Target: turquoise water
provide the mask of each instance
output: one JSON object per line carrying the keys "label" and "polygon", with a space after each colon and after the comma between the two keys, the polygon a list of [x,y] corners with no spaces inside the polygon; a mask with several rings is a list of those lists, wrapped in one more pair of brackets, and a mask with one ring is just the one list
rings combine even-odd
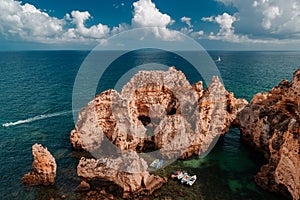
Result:
{"label": "turquoise water", "polygon": [[[69,141],[69,133],[74,127],[71,111],[72,107],[72,90],[77,71],[88,53],[83,51],[30,51],[26,52],[0,52],[0,86],[1,90],[0,103],[0,124],[13,123],[7,127],[0,126],[0,199],[47,199],[67,194],[68,199],[80,199],[80,195],[73,192],[80,180],[76,175],[76,167],[80,155],[72,151]],[[175,168],[182,167],[198,175],[199,179],[193,187],[188,189],[182,188],[186,198],[197,199],[199,195],[204,199],[282,199],[282,197],[261,190],[253,183],[253,176],[259,168],[256,156],[244,145],[239,142],[239,130],[231,130],[225,137],[220,139],[213,151],[202,160],[196,159],[185,161],[178,161],[159,172],[164,175],[168,175]],[[283,79],[291,79],[292,74],[300,65],[300,52],[209,52],[214,60],[220,55],[222,61],[217,64],[226,88],[237,96],[250,100],[254,93],[269,90]],[[55,186],[47,187],[23,187],[20,182],[23,174],[31,170],[32,159],[31,146],[37,142],[48,147],[56,159],[58,164],[57,179]],[[170,182],[157,193],[162,196],[171,196],[177,193],[170,192],[170,188],[179,188],[183,186]],[[106,89],[111,85],[110,81],[121,71],[116,70],[111,74],[107,73],[107,82],[99,84],[98,92]],[[182,70],[187,74],[192,83],[200,77],[193,77],[193,73],[186,71],[183,65]],[[172,63],[169,56],[160,55],[159,62]],[[150,54],[145,56],[149,59],[157,55]],[[183,63],[178,59],[174,65]],[[128,63],[135,63],[129,59],[135,58],[127,58]]]}

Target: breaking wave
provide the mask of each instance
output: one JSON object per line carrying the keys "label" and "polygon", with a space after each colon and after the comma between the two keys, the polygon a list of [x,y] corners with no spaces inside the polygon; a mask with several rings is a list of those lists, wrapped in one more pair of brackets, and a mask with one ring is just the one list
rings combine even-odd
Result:
{"label": "breaking wave", "polygon": [[71,111],[61,111],[63,112],[58,112],[50,114],[46,114],[38,115],[37,116],[22,120],[19,120],[14,122],[10,122],[2,124],[3,127],[6,127],[18,125],[22,124],[29,123],[36,121],[45,119],[53,117],[55,117],[68,114],[73,112]]}

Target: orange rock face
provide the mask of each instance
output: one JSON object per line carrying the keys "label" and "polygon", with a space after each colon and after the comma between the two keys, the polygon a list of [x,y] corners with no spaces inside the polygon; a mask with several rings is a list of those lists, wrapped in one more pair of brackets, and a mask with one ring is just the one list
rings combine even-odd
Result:
{"label": "orange rock face", "polygon": [[46,148],[39,144],[34,144],[32,147],[32,153],[34,157],[34,160],[32,166],[33,167],[33,171],[28,173],[24,175],[22,179],[22,183],[26,185],[46,185],[44,186],[52,185],[55,183],[56,171],[57,166],[54,158]]}
{"label": "orange rock face", "polygon": [[103,141],[107,139],[122,151],[126,151],[133,150],[139,152],[146,150],[150,147],[153,149],[161,149],[162,155],[169,158],[176,157],[185,158],[205,152],[211,143],[217,136],[225,134],[235,120],[237,113],[247,105],[247,101],[243,99],[236,99],[232,93],[227,92],[220,80],[216,77],[214,77],[209,87],[203,92],[202,82],[195,83],[192,87],[183,73],[172,67],[167,71],[141,71],[134,76],[123,88],[121,94],[114,90],[108,90],[98,95],[81,111],[75,128],[71,133],[70,139],[73,147],[91,151],[101,148]]}
{"label": "orange rock face", "polygon": [[158,176],[150,175],[148,171],[146,171],[148,167],[147,163],[143,159],[139,157],[137,153],[133,151],[130,151],[117,158],[95,159],[89,159],[82,157],[78,165],[77,170],[78,175],[88,181],[89,181],[95,178],[102,178],[107,180],[112,181],[118,185],[123,189],[123,196],[124,198],[128,197],[132,194],[150,194],[156,189],[160,188],[166,181],[162,178]]}
{"label": "orange rock face", "polygon": [[280,192],[286,196],[296,200],[300,199],[300,135],[300,68],[293,74],[293,81],[290,83],[285,80],[268,92],[256,94],[249,105],[245,107],[245,109],[239,113],[238,117],[242,134],[242,139],[248,143],[254,146],[257,150],[261,151],[268,160],[268,164],[264,165],[255,177],[256,183],[263,188],[275,192]]}
{"label": "orange rock face", "polygon": [[[129,152],[140,152],[158,151],[162,159],[170,159],[185,158],[205,153],[218,136],[225,134],[234,122],[239,111],[247,105],[247,101],[243,99],[236,99],[233,94],[228,92],[218,78],[214,77],[209,87],[203,91],[202,82],[195,83],[192,87],[183,73],[172,67],[167,71],[140,71],[125,85],[120,93],[114,90],[107,90],[96,96],[86,107],[81,110],[75,129],[71,133],[70,141],[73,147],[91,152],[98,160],[82,159],[78,167],[78,175],[86,178],[91,177],[99,177],[114,181],[123,188],[125,193],[131,192],[135,193],[141,189],[148,192],[161,186],[161,179],[145,174],[147,167],[140,173],[133,175],[129,173],[119,173],[104,167],[96,167],[99,162],[104,163],[105,155],[109,158],[120,153]],[[103,174],[102,170],[109,171],[108,175]],[[87,170],[91,173],[86,175]],[[100,159],[97,155],[102,155]],[[97,173],[92,173],[96,169]]]}

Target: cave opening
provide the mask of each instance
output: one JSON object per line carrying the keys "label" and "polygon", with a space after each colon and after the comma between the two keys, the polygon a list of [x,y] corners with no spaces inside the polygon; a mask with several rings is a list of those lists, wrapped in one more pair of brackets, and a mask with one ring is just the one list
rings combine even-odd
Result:
{"label": "cave opening", "polygon": [[167,114],[168,115],[175,115],[177,111],[178,110],[174,107],[173,106]]}
{"label": "cave opening", "polygon": [[137,117],[139,118],[138,119],[141,121],[144,126],[146,126],[151,123],[151,118],[149,116],[141,115]]}

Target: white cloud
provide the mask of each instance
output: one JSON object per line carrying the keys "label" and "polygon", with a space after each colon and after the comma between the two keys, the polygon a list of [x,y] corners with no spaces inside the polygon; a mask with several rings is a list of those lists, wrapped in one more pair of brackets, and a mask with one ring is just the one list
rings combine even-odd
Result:
{"label": "white cloud", "polygon": [[110,29],[107,25],[104,25],[100,23],[98,25],[94,25],[88,28],[85,25],[85,21],[87,20],[91,17],[90,13],[86,11],[84,12],[76,11],[72,11],[71,14],[72,18],[69,19],[71,19],[73,24],[77,26],[76,27],[75,29],[71,29],[72,32],[79,37],[83,36],[83,37],[87,38],[91,38],[100,39],[105,37],[109,35]]}
{"label": "white cloud", "polygon": [[[248,36],[249,35],[238,34],[235,32],[234,23],[238,21],[239,21],[237,15],[230,15],[227,13],[223,13],[222,15],[206,17],[202,17],[202,21],[206,21],[216,23],[219,25],[219,30],[217,33],[211,32],[205,37],[211,40],[219,40],[236,43],[263,43],[263,44],[272,42],[274,43],[278,43],[278,41],[276,40],[253,39]],[[199,38],[205,38],[204,32],[201,31],[197,33],[199,34],[192,33],[191,35],[195,37],[203,36]]]}
{"label": "white cloud", "polygon": [[46,13],[39,10],[34,6],[29,4],[21,5],[21,3],[17,1],[9,0],[1,0],[0,7],[0,32],[8,38],[17,37],[27,40],[36,40],[41,41],[47,38],[58,38],[62,31],[65,21],[54,17],[51,17]]}
{"label": "white cloud", "polygon": [[121,24],[120,24],[117,26],[113,27],[111,31],[112,35],[114,35],[119,33],[130,29],[129,25],[128,25],[124,23]]}
{"label": "white cloud", "polygon": [[184,27],[180,29],[180,33],[181,32],[188,35],[189,33],[190,35],[193,31],[193,25],[191,24],[191,20],[193,20],[189,17],[183,16],[185,17],[183,17],[179,20],[187,25],[187,27]]}
{"label": "white cloud", "polygon": [[291,38],[296,39],[294,38],[300,39],[299,34],[300,36],[300,4],[299,0],[256,0],[252,2],[243,0],[216,0],[222,2],[226,5],[230,4],[237,8],[239,15],[239,22],[235,23],[235,28],[236,32],[242,32],[245,34],[251,35],[254,37],[260,37],[271,38],[276,39],[287,40]]}
{"label": "white cloud", "polygon": [[150,0],[140,0],[138,1],[133,3],[134,9],[134,15],[132,21],[132,25],[135,27],[158,27],[163,28],[171,24],[171,18],[169,15],[161,13],[156,7],[154,3]]}
{"label": "white cloud", "polygon": [[184,27],[180,29],[180,33],[181,32],[188,35],[189,34],[193,32],[193,29],[187,28],[188,27]]}
{"label": "white cloud", "polygon": [[174,31],[167,28],[167,26],[173,24],[175,21],[171,19],[169,15],[161,13],[156,7],[156,5],[150,0],[140,0],[138,1],[133,3],[134,10],[133,15],[133,17],[131,21],[133,28],[135,28],[152,27],[152,31],[157,38],[160,38],[166,40],[175,40],[180,38],[180,36]]}
{"label": "white cloud", "polygon": [[[9,0],[1,0],[0,7],[0,33],[7,38],[16,40],[18,38],[22,40],[46,43],[55,43],[67,41],[89,41],[92,39],[101,39],[108,35],[110,31],[109,27],[100,23],[87,28],[85,25],[86,20],[90,19],[91,15],[87,12],[72,11],[70,15],[66,14],[65,18],[61,19],[49,16],[47,13],[38,9],[34,6],[27,3],[23,5],[19,1]],[[70,27],[72,25],[76,27],[66,28],[67,23]],[[70,20],[72,24],[68,24]]]}
{"label": "white cloud", "polygon": [[193,32],[191,33],[191,37],[198,39],[202,39],[205,34],[206,33],[202,30],[199,31],[195,32]]}
{"label": "white cloud", "polygon": [[192,28],[193,26],[191,23],[191,18],[185,16],[183,17],[179,20],[182,20],[180,21],[187,24],[189,28]]}
{"label": "white cloud", "polygon": [[272,21],[277,17],[281,15],[280,10],[278,6],[270,6],[272,7],[268,7],[267,9],[262,12],[264,16],[262,23],[262,26],[266,29],[270,29],[272,25]]}
{"label": "white cloud", "polygon": [[227,13],[222,13],[224,14],[216,16],[204,17],[203,16],[202,21],[205,21],[214,22],[218,24],[220,28],[217,34],[210,34],[209,37],[211,39],[218,39],[235,42],[238,42],[240,38],[238,37],[240,36],[235,35],[234,30],[233,23],[237,21],[238,19],[234,16],[232,16]]}
{"label": "white cloud", "polygon": [[[181,38],[177,31],[171,30],[167,27],[175,22],[170,16],[159,11],[151,0],[140,0],[132,4],[134,9],[131,24],[122,23],[117,26],[111,28],[108,26],[100,23],[87,27],[86,24],[87,20],[92,18],[91,14],[87,11],[82,12],[75,10],[70,13],[67,13],[64,18],[60,19],[49,15],[46,11],[42,11],[32,5],[27,3],[23,5],[22,2],[14,0],[0,0],[0,34],[6,37],[7,39],[31,41],[45,43],[57,43],[66,42],[81,43],[83,42],[88,43],[97,41],[103,43],[103,39],[107,38],[108,36],[113,35],[132,28],[136,28],[151,27],[150,30],[155,37],[165,40],[176,40]],[[121,3],[120,6],[125,6],[125,3]]]}

